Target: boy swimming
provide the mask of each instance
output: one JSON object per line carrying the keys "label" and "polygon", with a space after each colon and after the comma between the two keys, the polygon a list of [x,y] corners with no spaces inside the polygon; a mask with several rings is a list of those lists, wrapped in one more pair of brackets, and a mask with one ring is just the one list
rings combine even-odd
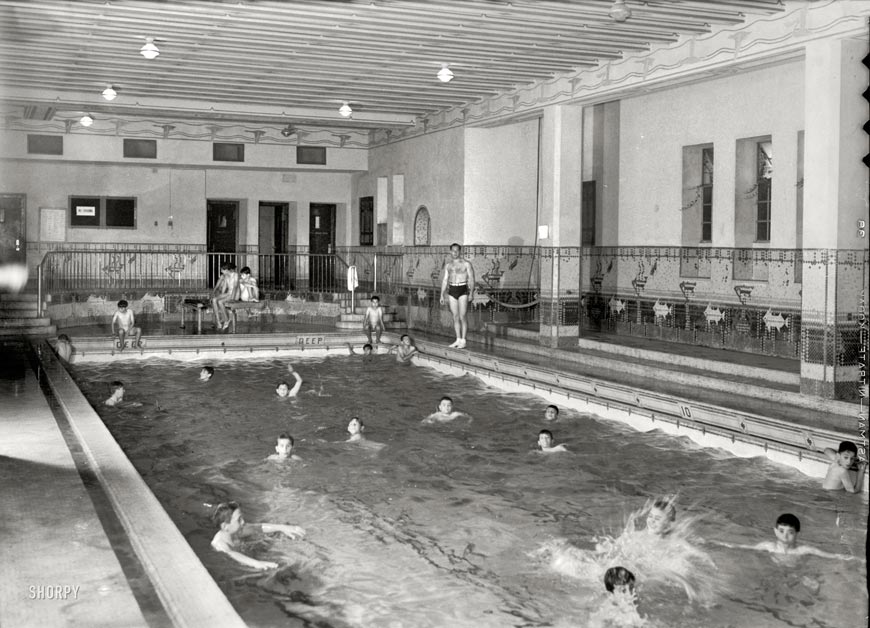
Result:
{"label": "boy swimming", "polygon": [[288,365],[288,371],[296,380],[292,388],[290,386],[288,382],[284,381],[279,382],[276,388],[276,393],[279,397],[284,398],[293,397],[297,395],[302,385],[302,379],[298,372],[293,369],[292,365]]}
{"label": "boy swimming", "polygon": [[541,453],[546,453],[567,452],[568,450],[562,445],[553,445],[554,439],[552,432],[545,429],[539,432],[537,443],[540,449]]}
{"label": "boy swimming", "polygon": [[214,372],[214,368],[210,366],[206,366],[201,369],[199,377],[199,381],[204,382],[209,381],[213,376]]}
{"label": "boy swimming", "polygon": [[295,443],[293,437],[286,433],[283,433],[278,436],[275,448],[275,453],[268,456],[267,460],[274,462],[282,462],[290,460],[296,461],[300,461],[301,458],[291,453]]}
{"label": "boy swimming", "polygon": [[453,410],[453,402],[450,396],[445,396],[440,399],[437,411],[424,418],[422,423],[427,423],[446,422],[451,421],[462,416],[469,416],[461,412]]}
{"label": "boy swimming", "polygon": [[243,515],[238,503],[234,502],[226,502],[218,505],[212,516],[213,521],[218,525],[219,529],[211,541],[211,545],[215,550],[225,553],[238,562],[247,566],[262,570],[276,568],[279,564],[269,561],[261,561],[248,556],[240,552],[236,548],[242,537],[249,536],[253,529],[265,533],[279,532],[294,540],[302,537],[306,534],[303,528],[291,525],[266,523],[246,525]]}
{"label": "boy swimming", "polygon": [[764,551],[774,554],[795,556],[802,555],[814,555],[826,558],[846,560],[852,560],[852,556],[829,553],[807,545],[799,545],[796,540],[801,527],[800,520],[794,515],[790,513],[783,513],[777,518],[773,530],[775,539],[771,541],[763,541],[753,545],[733,544],[715,541],[716,544],[731,548]]}
{"label": "boy swimming", "polygon": [[547,421],[554,421],[558,419],[559,413],[559,408],[554,405],[550,405],[545,409],[544,418]]}

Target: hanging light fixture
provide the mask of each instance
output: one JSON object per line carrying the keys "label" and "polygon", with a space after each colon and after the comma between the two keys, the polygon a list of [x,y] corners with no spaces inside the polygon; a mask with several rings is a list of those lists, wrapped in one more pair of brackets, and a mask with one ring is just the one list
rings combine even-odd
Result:
{"label": "hanging light fixture", "polygon": [[93,125],[94,121],[93,117],[86,113],[81,117],[79,121],[81,125],[85,127],[89,127]]}
{"label": "hanging light fixture", "polygon": [[117,95],[116,91],[110,83],[102,92],[102,95],[106,100],[111,101],[115,99]]}
{"label": "hanging light fixture", "polygon": [[611,8],[609,14],[614,21],[623,22],[630,18],[632,14],[631,9],[626,5],[625,0],[614,0]]}
{"label": "hanging light fixture", "polygon": [[446,83],[451,81],[454,77],[453,72],[449,69],[448,64],[443,64],[440,70],[437,74],[438,79],[442,82]]}
{"label": "hanging light fixture", "polygon": [[353,111],[348,102],[345,100],[339,110],[339,112],[342,117],[349,118],[353,115]]}
{"label": "hanging light fixture", "polygon": [[154,37],[145,37],[146,43],[140,49],[140,54],[147,59],[154,59],[161,53],[157,47],[154,43]]}

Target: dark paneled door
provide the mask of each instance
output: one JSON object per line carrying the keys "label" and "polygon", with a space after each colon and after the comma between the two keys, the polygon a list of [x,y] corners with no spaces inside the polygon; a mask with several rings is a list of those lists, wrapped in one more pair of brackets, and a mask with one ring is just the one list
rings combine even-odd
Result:
{"label": "dark paneled door", "polygon": [[309,238],[311,290],[316,292],[336,290],[335,277],[335,263],[333,255],[335,244],[335,226],[336,204],[327,204],[314,203],[310,204]]}
{"label": "dark paneled door", "polygon": [[258,240],[259,258],[258,279],[261,289],[293,290],[288,254],[288,233],[289,207],[287,203],[269,203],[261,202],[259,208],[259,235]]}
{"label": "dark paneled door", "polygon": [[237,225],[239,204],[235,201],[207,201],[207,251],[215,255],[208,255],[208,286],[213,288],[220,275],[220,266],[225,262],[230,262],[238,265],[235,253],[237,249]]}
{"label": "dark paneled door", "polygon": [[25,222],[25,195],[1,194],[0,199],[0,263],[5,264],[15,263],[24,265],[26,261]]}

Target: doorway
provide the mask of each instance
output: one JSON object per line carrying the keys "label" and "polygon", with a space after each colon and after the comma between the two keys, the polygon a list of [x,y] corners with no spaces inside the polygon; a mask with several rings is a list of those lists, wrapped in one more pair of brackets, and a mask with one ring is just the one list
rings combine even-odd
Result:
{"label": "doorway", "polygon": [[293,290],[292,269],[289,262],[288,247],[289,203],[259,202],[259,213],[258,246],[259,253],[258,270],[257,278],[261,289],[274,290]]}
{"label": "doorway", "polygon": [[335,290],[335,261],[334,257],[336,204],[330,204],[310,203],[309,237],[310,290],[314,292],[330,292]]}
{"label": "doorway", "polygon": [[0,264],[26,264],[25,217],[25,194],[0,194]]}
{"label": "doorway", "polygon": [[207,261],[208,287],[213,288],[220,276],[220,267],[223,263],[228,262],[238,265],[236,253],[237,249],[237,226],[239,205],[237,201],[209,201],[207,203],[207,237],[206,246],[208,254]]}

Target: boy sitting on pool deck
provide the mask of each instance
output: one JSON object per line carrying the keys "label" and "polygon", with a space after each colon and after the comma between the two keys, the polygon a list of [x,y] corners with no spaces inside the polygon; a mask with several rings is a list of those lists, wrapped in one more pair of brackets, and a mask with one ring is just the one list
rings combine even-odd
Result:
{"label": "boy sitting on pool deck", "polygon": [[846,560],[852,560],[852,556],[828,553],[807,545],[798,545],[797,536],[800,531],[800,521],[794,514],[784,513],[777,518],[774,529],[775,541],[763,541],[753,545],[730,544],[716,541],[716,544],[731,548],[765,551],[775,554],[796,555],[814,555],[827,558]]}
{"label": "boy sitting on pool deck", "polygon": [[370,304],[365,312],[362,326],[367,337],[368,343],[372,344],[372,332],[374,329],[375,335],[375,344],[380,344],[381,335],[385,328],[383,320],[383,310],[380,306],[379,296],[372,296],[370,300]]}
{"label": "boy sitting on pool deck", "polygon": [[276,388],[276,392],[278,396],[284,398],[293,397],[297,395],[302,385],[302,377],[293,369],[292,365],[288,365],[288,372],[297,380],[292,388],[289,385],[287,381],[280,381]]}
{"label": "boy sitting on pool deck", "polygon": [[245,266],[241,270],[239,274],[239,300],[245,302],[258,302],[259,298],[259,292],[256,279],[251,275],[251,271],[249,267]]}
{"label": "boy sitting on pool deck", "polygon": [[844,489],[852,494],[861,492],[866,462],[856,462],[858,452],[856,444],[850,441],[844,441],[839,444],[837,453],[832,448],[827,448],[822,452],[832,461],[821,487],[826,490],[839,490]]}
{"label": "boy sitting on pool deck", "polygon": [[283,462],[288,460],[299,461],[302,459],[301,458],[291,453],[295,443],[293,438],[285,432],[279,435],[275,448],[276,453],[268,456],[267,460],[274,462]]}
{"label": "boy sitting on pool deck", "polygon": [[541,453],[546,453],[567,452],[568,450],[562,445],[553,445],[554,439],[552,432],[545,429],[539,432],[538,439],[538,445],[540,448]]}
{"label": "boy sitting on pool deck", "polygon": [[[134,313],[128,309],[128,302],[122,298],[117,304],[118,309],[114,314],[111,323],[112,336],[118,336],[118,347],[122,352],[125,347],[126,338],[129,334],[134,336],[133,347],[141,347],[140,339],[141,333],[141,328],[135,326],[135,320]],[[115,330],[116,323],[118,327],[117,332]]]}
{"label": "boy sitting on pool deck", "polygon": [[262,570],[278,567],[277,563],[269,561],[261,561],[243,554],[235,549],[239,539],[250,534],[250,530],[255,527],[264,533],[280,532],[292,539],[300,539],[306,532],[300,527],[291,525],[267,523],[251,524],[247,526],[238,503],[234,502],[226,502],[218,505],[212,516],[213,521],[220,527],[211,542],[211,546],[216,550],[227,554],[239,563]]}

